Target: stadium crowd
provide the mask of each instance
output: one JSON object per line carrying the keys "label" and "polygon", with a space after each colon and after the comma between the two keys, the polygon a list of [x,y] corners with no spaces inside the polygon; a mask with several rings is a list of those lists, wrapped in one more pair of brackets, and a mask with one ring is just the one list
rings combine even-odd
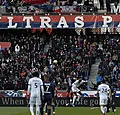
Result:
{"label": "stadium crowd", "polygon": [[[97,9],[103,10],[108,9],[104,12],[108,11],[106,12],[111,12],[110,3],[114,3],[116,6],[119,2],[119,0],[105,0],[107,1],[101,0],[96,1],[92,0],[58,0],[60,1],[54,0],[0,0],[0,13],[33,13],[50,12],[60,12],[62,8],[60,6],[76,6],[76,8],[74,7],[75,11],[73,12],[96,12],[99,10]],[[62,12],[67,12],[70,10],[65,11],[65,10]],[[70,9],[72,8],[66,7],[66,8]],[[101,5],[98,5],[99,4]]]}
{"label": "stadium crowd", "polygon": [[114,87],[116,90],[120,90],[120,38],[118,37],[113,37],[113,35],[110,39],[109,37],[105,39],[100,47],[99,52],[100,53],[98,53],[101,60],[101,61],[98,68],[98,76],[96,78],[97,84],[93,84],[94,88],[92,89],[96,90],[97,86],[101,83],[102,79],[105,79],[107,84]]}
{"label": "stadium crowd", "polygon": [[[27,31],[27,34],[25,33],[26,31],[22,34],[23,33],[16,34],[10,33],[8,29],[8,32],[3,33],[2,32],[0,36],[1,41],[7,41],[11,43],[11,45],[10,49],[5,49],[0,52],[0,77],[2,85],[3,88],[4,86],[4,89],[15,89],[13,88],[22,89],[26,89],[27,85],[27,77],[26,77],[32,67],[40,61],[39,65],[40,64],[41,64],[41,60],[44,56],[44,54],[42,52],[44,47],[46,43],[46,39],[49,40],[44,35],[40,37],[39,33],[34,35],[31,35],[31,32]],[[43,66],[39,66],[41,67]],[[17,33],[17,30],[16,31]]]}
{"label": "stadium crowd", "polygon": [[[58,89],[67,89],[68,85],[68,81],[67,80],[69,76],[72,80],[78,79],[76,78],[81,77],[85,80],[89,80],[89,77],[92,64],[94,64],[97,58],[100,58],[101,62],[99,66],[97,84],[94,84],[94,86],[99,84],[101,79],[105,78],[107,83],[112,84],[116,86],[116,88],[120,89],[120,45],[119,38],[112,39],[112,38],[107,37],[102,41],[101,42],[96,40],[96,38],[89,36],[83,35],[79,36],[72,30],[55,30],[50,34],[48,34],[44,29],[43,32],[38,31],[36,32],[31,32],[31,30],[4,30],[6,31],[1,30],[0,35],[1,42],[3,42],[7,41],[11,43],[11,47],[8,49],[1,49],[0,52],[0,88],[3,89],[7,90],[14,89],[16,90],[21,89],[27,89],[27,84],[29,79],[32,75],[33,68],[37,68],[40,73],[40,77],[42,77],[46,74],[52,76],[54,81],[56,82]],[[84,90],[88,90],[90,88],[86,85],[85,84]],[[50,46],[48,47],[45,46]]]}
{"label": "stadium crowd", "polygon": [[[11,43],[11,47],[8,49],[2,49],[0,53],[0,80],[1,86],[5,89],[26,89],[27,87],[28,79],[30,78],[32,69],[37,68],[40,72],[42,77],[45,73],[47,73],[54,77],[59,89],[66,89],[67,87],[67,77],[69,76],[75,79],[80,76],[84,77],[82,78],[88,81],[89,77],[90,70],[92,63],[95,63],[96,51],[96,47],[91,43],[87,41],[85,37],[83,38],[71,35],[70,35],[72,31],[68,30],[70,34],[66,35],[66,31],[65,30],[62,34],[63,31],[57,34],[50,35],[46,33],[44,33],[44,30],[40,35],[40,32],[35,33],[35,34],[30,32],[29,30],[26,32],[22,33],[16,30],[16,33],[10,32],[7,29],[6,32],[2,31],[0,36],[2,41],[7,41]],[[50,47],[48,48],[48,52],[44,52],[44,50],[46,46],[46,44],[48,44],[51,43]]]}

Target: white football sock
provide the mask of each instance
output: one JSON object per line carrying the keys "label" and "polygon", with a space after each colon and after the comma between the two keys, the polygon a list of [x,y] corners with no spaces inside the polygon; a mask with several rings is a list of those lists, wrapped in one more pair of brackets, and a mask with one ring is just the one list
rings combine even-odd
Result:
{"label": "white football sock", "polygon": [[78,96],[77,101],[79,101],[81,96],[79,93]]}
{"label": "white football sock", "polygon": [[74,95],[73,98],[73,103],[71,104],[74,104],[76,99],[76,95]]}
{"label": "white football sock", "polygon": [[39,105],[36,105],[36,115],[39,115],[40,113],[40,109]]}
{"label": "white football sock", "polygon": [[30,105],[30,109],[31,115],[34,115],[34,109],[33,105]]}
{"label": "white football sock", "polygon": [[101,108],[101,111],[104,115],[104,107],[103,106],[99,107]]}
{"label": "white football sock", "polygon": [[107,111],[107,107],[104,107],[104,113],[106,114]]}

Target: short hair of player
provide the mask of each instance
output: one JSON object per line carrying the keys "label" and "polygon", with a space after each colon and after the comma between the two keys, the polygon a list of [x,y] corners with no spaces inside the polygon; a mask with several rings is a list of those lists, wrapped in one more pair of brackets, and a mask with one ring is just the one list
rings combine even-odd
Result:
{"label": "short hair of player", "polygon": [[39,72],[34,72],[32,73],[33,77],[39,77]]}
{"label": "short hair of player", "polygon": [[103,78],[102,83],[106,83],[105,78],[104,80]]}

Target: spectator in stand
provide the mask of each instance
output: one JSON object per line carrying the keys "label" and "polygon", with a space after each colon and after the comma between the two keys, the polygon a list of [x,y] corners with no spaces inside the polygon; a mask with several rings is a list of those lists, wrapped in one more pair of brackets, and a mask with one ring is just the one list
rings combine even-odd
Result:
{"label": "spectator in stand", "polygon": [[103,79],[102,74],[101,76],[101,71],[98,71],[98,76],[96,77],[97,85],[97,86],[100,85]]}
{"label": "spectator in stand", "polygon": [[20,51],[20,46],[17,44],[16,44],[15,48],[15,52],[17,55]]}

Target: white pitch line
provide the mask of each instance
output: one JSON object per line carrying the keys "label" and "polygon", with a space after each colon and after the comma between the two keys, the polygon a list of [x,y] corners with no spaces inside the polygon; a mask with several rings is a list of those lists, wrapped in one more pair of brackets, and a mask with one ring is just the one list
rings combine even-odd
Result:
{"label": "white pitch line", "polygon": [[91,110],[99,108],[97,107],[93,107],[89,109],[91,109]]}

